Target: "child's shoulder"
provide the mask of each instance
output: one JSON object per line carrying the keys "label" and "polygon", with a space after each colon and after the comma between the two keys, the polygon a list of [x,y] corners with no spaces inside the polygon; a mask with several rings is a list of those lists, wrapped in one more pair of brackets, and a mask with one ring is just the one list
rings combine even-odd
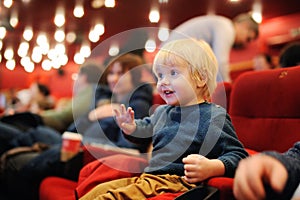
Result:
{"label": "child's shoulder", "polygon": [[200,108],[202,108],[202,110],[206,110],[207,112],[218,113],[227,113],[226,109],[219,105],[211,102],[205,102],[207,103],[199,104]]}

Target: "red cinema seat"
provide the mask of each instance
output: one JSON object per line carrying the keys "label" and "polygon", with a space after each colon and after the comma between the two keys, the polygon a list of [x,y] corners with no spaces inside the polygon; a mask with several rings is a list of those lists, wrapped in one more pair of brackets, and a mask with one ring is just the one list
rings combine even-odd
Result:
{"label": "red cinema seat", "polygon": [[257,151],[272,150],[283,152],[292,147],[295,142],[300,140],[300,135],[299,131],[300,123],[300,111],[299,107],[300,101],[300,87],[298,87],[300,80],[300,65],[299,67],[295,67],[252,72],[248,72],[238,77],[232,88],[231,95],[230,109],[229,112],[231,116],[233,124],[240,139],[246,148]]}

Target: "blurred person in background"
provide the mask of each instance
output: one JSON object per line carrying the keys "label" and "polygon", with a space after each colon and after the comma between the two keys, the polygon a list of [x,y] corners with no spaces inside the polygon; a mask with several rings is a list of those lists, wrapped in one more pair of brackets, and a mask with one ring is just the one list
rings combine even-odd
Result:
{"label": "blurred person in background", "polygon": [[253,58],[253,66],[254,70],[258,70],[256,71],[262,70],[273,69],[277,67],[274,65],[272,57],[269,54],[265,53],[261,53],[257,55]]}
{"label": "blurred person in background", "polygon": [[53,128],[60,132],[65,131],[70,125],[75,120],[80,116],[81,116],[90,110],[90,103],[94,97],[95,88],[99,83],[101,75],[102,77],[103,70],[100,66],[94,63],[90,63],[86,63],[80,67],[77,79],[74,84],[73,96],[71,100],[65,104],[63,108],[58,109],[54,109],[43,111],[39,113],[45,125]]}
{"label": "blurred person in background", "polygon": [[199,16],[188,20],[184,22],[175,28],[171,33],[169,38],[167,42],[172,40],[190,37],[200,40],[201,39],[207,42],[211,47],[217,59],[219,68],[219,74],[216,81],[220,82],[224,81],[229,82],[231,81],[229,75],[229,58],[230,52],[232,47],[237,48],[243,47],[248,43],[256,39],[259,34],[258,23],[255,21],[253,19],[249,13],[242,13],[237,16],[232,20],[228,18],[221,16],[215,15],[211,15]]}
{"label": "blurred person in background", "polygon": [[300,65],[300,42],[296,42],[288,44],[281,50],[279,57],[279,66],[283,68],[288,67],[293,67],[299,65]]}

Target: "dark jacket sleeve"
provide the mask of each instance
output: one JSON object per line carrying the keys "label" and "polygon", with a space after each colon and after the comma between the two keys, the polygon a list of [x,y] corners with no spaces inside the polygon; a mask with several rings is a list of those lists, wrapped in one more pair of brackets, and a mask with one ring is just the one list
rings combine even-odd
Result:
{"label": "dark jacket sleeve", "polygon": [[291,199],[300,182],[300,142],[297,142],[293,147],[283,154],[276,152],[265,152],[265,154],[269,155],[279,160],[286,168],[288,172],[288,179],[285,187],[282,193],[280,194],[277,193],[273,191],[270,187],[266,185],[267,199],[281,199],[279,200]]}
{"label": "dark jacket sleeve", "polygon": [[129,106],[132,107],[135,112],[135,119],[139,119],[149,116],[149,111],[152,105],[153,101],[153,90],[151,85],[149,84],[145,84],[136,89],[136,90],[131,97],[129,101]]}

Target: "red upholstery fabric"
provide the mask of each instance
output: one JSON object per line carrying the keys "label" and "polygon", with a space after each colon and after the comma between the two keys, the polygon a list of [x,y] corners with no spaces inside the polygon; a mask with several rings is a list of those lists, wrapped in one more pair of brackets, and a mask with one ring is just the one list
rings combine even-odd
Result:
{"label": "red upholstery fabric", "polygon": [[228,82],[220,82],[222,83],[218,83],[216,88],[213,94],[212,95],[212,102],[221,106],[227,110],[227,111],[229,110],[231,89],[232,89],[232,84]]}
{"label": "red upholstery fabric", "polygon": [[242,69],[244,70],[240,70],[230,71],[231,82],[235,82],[236,79],[241,75],[246,72],[253,71],[253,69]]}
{"label": "red upholstery fabric", "polygon": [[78,183],[76,190],[78,197],[81,197],[94,187],[100,183],[115,179],[135,176],[141,173],[148,163],[144,158],[125,155],[123,154],[117,154],[119,155],[114,155],[100,159],[101,160],[96,160],[86,165],[80,172]]}
{"label": "red upholstery fabric", "polygon": [[42,182],[40,186],[39,194],[40,200],[74,200],[75,198],[75,194],[74,192],[77,185],[77,182],[72,181],[67,179],[56,177],[49,177],[42,181]]}
{"label": "red upholstery fabric", "polygon": [[79,198],[82,196],[95,186],[103,182],[120,178],[131,177],[140,174],[147,165],[147,160],[141,157],[132,156],[123,154],[116,154],[92,162],[88,164],[81,169],[78,182],[71,181],[63,178],[55,177],[48,177],[43,180],[40,186],[40,200],[55,200],[59,199],[66,200],[75,200],[75,189],[77,195]]}
{"label": "red upholstery fabric", "polygon": [[83,148],[83,164],[85,165],[97,159],[102,158],[113,155],[117,154],[134,155],[139,155],[139,152],[135,150],[125,149],[124,147],[124,149],[116,147],[108,147],[102,146],[104,147],[88,145],[84,145]]}
{"label": "red upholstery fabric", "polygon": [[250,72],[245,73],[238,77],[233,85],[231,93],[230,109],[229,112],[239,138],[247,148],[257,151],[272,150],[276,150],[281,152],[285,151],[292,146],[294,142],[300,140],[300,135],[299,131],[300,123],[300,111],[299,107],[300,97],[300,87],[298,87],[300,74],[300,66],[291,68],[277,69],[264,71]]}

